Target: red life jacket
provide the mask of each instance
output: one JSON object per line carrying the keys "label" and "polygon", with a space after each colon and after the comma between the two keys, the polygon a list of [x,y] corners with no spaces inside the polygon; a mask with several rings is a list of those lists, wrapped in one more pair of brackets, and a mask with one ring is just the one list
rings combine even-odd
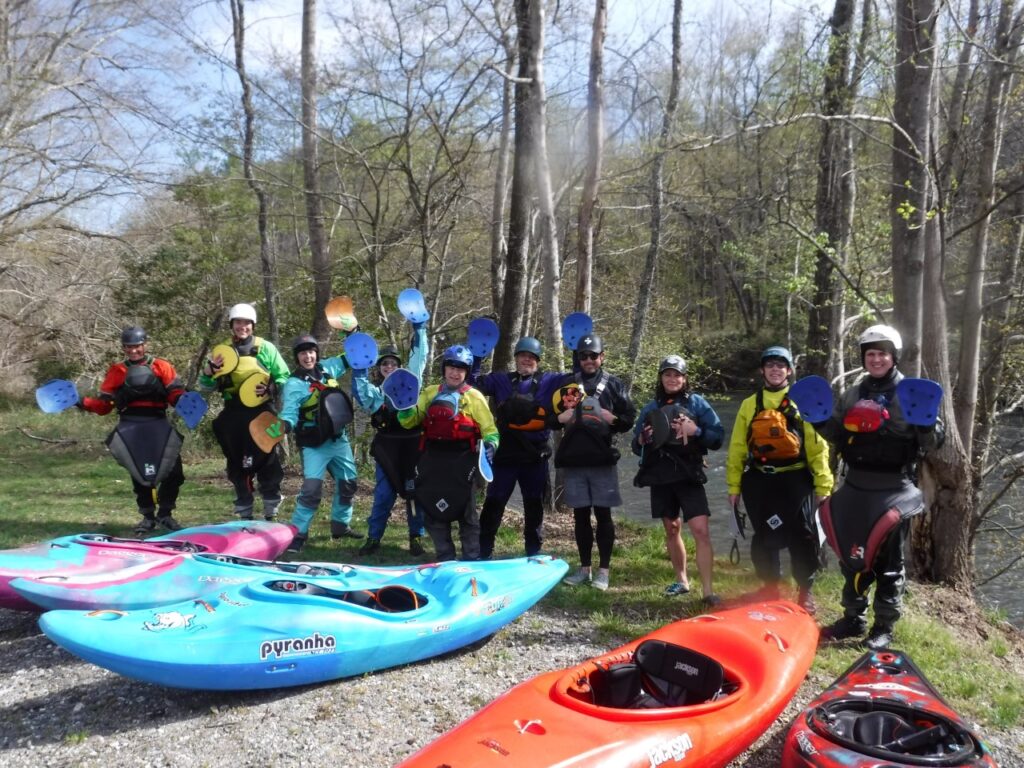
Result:
{"label": "red life jacket", "polygon": [[[477,441],[481,435],[478,424],[470,417],[457,408],[448,398],[443,397],[440,390],[428,407],[423,424],[423,431],[419,447],[422,451],[429,441],[469,442],[469,450],[475,450]],[[457,391],[460,397],[470,389],[470,385],[464,384]]]}

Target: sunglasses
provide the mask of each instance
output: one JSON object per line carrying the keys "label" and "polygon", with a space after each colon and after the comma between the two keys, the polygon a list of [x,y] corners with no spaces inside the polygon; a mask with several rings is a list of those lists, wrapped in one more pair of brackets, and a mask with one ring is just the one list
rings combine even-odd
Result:
{"label": "sunglasses", "polygon": [[579,360],[596,360],[600,357],[600,353],[584,352],[578,354]]}
{"label": "sunglasses", "polygon": [[789,365],[783,361],[773,360],[769,360],[764,362],[763,367],[767,369],[767,368],[778,369],[788,369]]}

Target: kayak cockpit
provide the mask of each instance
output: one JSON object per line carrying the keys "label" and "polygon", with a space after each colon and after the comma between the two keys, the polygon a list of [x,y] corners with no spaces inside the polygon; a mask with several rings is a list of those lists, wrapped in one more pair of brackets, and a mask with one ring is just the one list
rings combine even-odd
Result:
{"label": "kayak cockpit", "polygon": [[718,661],[691,649],[661,640],[650,639],[642,642],[631,652],[595,659],[583,667],[570,671],[557,682],[553,694],[555,699],[575,709],[622,720],[674,718],[681,715],[680,709],[695,713],[712,711],[728,704],[743,687],[742,683],[727,672]]}
{"label": "kayak cockpit", "polygon": [[220,564],[239,566],[245,568],[255,568],[275,570],[287,573],[306,576],[343,576],[356,569],[349,565],[340,564],[336,565],[317,563],[270,561],[244,557],[222,553],[201,555],[197,560],[206,560]]}
{"label": "kayak cockpit", "polygon": [[906,762],[930,766],[959,766],[966,760],[982,754],[982,748],[973,735],[957,722],[938,713],[886,699],[843,698],[828,702],[812,710],[807,718],[809,726],[819,735],[852,751],[889,761]]}
{"label": "kayak cockpit", "polygon": [[140,540],[114,537],[104,534],[82,534],[77,537],[78,543],[88,546],[94,546],[101,545],[107,547],[125,546],[135,551],[144,551],[150,548],[168,552],[192,554],[206,552],[209,548],[204,545],[185,540],[163,539]]}
{"label": "kayak cockpit", "polygon": [[333,589],[323,585],[297,580],[282,580],[268,581],[263,584],[272,594],[292,596],[307,596],[317,598],[324,598],[376,611],[388,613],[403,613],[419,610],[428,603],[428,597],[403,585],[386,585],[376,589],[346,590]]}

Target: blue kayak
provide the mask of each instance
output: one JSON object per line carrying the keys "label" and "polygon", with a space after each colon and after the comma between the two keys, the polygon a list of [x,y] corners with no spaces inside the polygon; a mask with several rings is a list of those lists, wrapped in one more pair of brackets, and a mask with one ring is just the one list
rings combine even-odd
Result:
{"label": "blue kayak", "polygon": [[40,619],[41,630],[54,642],[83,659],[129,677],[170,687],[209,690],[237,690],[288,687],[353,676],[444,654],[491,635],[526,611],[551,590],[568,570],[566,562],[546,556],[484,562],[447,562],[414,567],[380,585],[355,588],[343,576],[288,573],[269,569],[256,580],[222,589],[218,594],[153,609],[130,611],[103,609],[90,612],[62,610],[46,612]]}
{"label": "blue kayak", "polygon": [[379,585],[406,574],[416,566],[380,567],[331,563],[278,562],[221,554],[196,553],[177,557],[143,561],[121,569],[95,573],[50,573],[37,577],[16,578],[10,582],[10,588],[24,599],[44,610],[90,610],[102,608],[125,610],[152,608],[215,595],[228,587],[242,585],[268,576],[268,572],[301,576],[331,576],[343,582],[346,589],[360,589]]}

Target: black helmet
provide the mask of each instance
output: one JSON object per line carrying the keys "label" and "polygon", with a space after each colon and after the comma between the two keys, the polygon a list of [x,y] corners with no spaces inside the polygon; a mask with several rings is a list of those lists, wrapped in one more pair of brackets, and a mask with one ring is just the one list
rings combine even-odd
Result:
{"label": "black helmet", "polygon": [[576,346],[576,352],[591,352],[599,354],[603,352],[603,342],[601,338],[595,335],[588,334],[580,338]]}
{"label": "black helmet", "polygon": [[659,362],[658,373],[659,375],[667,370],[673,370],[685,375],[688,367],[686,362],[680,355],[670,355]]}
{"label": "black helmet", "polygon": [[301,334],[294,339],[292,346],[292,350],[297,360],[297,354],[301,351],[309,349],[315,349],[319,360],[319,345],[317,339],[313,336],[309,334]]}
{"label": "black helmet", "polygon": [[122,346],[132,346],[144,343],[148,341],[148,337],[144,329],[138,326],[127,327],[122,330],[120,338]]}
{"label": "black helmet", "polygon": [[395,359],[400,367],[402,364],[402,359],[398,349],[393,345],[385,345],[380,349],[378,357],[376,361],[376,365],[380,365],[386,357],[390,357]]}
{"label": "black helmet", "polygon": [[539,360],[542,356],[542,347],[540,341],[534,337],[526,336],[520,339],[516,344],[514,350],[514,355],[523,352],[534,355]]}

